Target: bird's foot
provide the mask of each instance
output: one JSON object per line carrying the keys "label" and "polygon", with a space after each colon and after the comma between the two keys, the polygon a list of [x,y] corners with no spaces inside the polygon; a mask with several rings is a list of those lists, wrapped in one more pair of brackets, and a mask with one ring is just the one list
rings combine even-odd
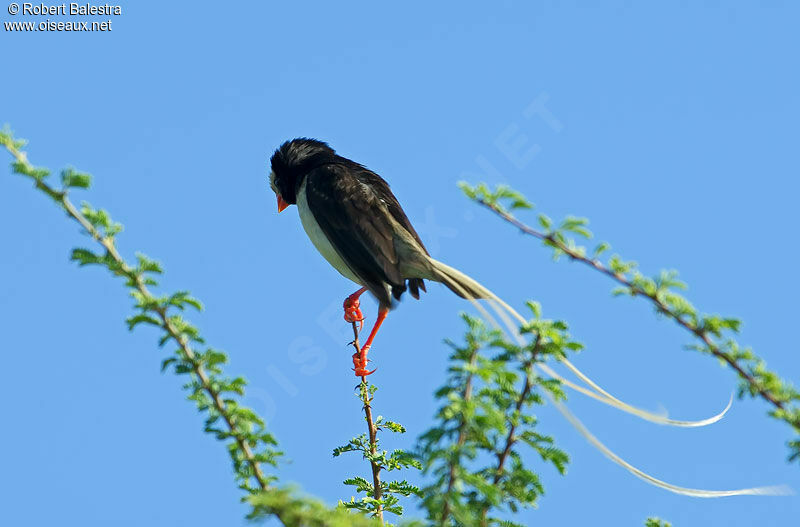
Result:
{"label": "bird's foot", "polygon": [[343,305],[344,309],[344,320],[349,323],[359,323],[358,331],[360,332],[363,327],[364,316],[360,309],[360,301],[359,299],[360,293],[354,293],[346,298]]}
{"label": "bird's foot", "polygon": [[352,357],[353,361],[355,375],[358,377],[364,377],[370,375],[377,370],[367,370],[367,364],[369,361],[367,358],[367,353],[369,349],[369,346],[366,346],[358,352],[354,353]]}

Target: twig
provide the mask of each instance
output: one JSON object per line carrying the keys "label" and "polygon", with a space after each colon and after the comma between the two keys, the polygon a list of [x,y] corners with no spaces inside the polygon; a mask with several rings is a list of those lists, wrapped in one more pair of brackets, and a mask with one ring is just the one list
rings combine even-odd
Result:
{"label": "twig", "polygon": [[[781,410],[785,410],[785,405],[766,389],[759,387],[757,380],[739,364],[736,359],[723,352],[713,341],[707,330],[692,323],[673,311],[654,293],[649,293],[638,286],[622,274],[614,271],[595,258],[589,258],[558,240],[552,233],[548,234],[537,230],[522,222],[506,211],[480,198],[476,198],[477,202],[492,211],[506,221],[516,227],[525,234],[535,237],[560,250],[573,260],[578,261],[606,275],[622,285],[628,288],[631,293],[648,299],[656,308],[660,312],[672,319],[703,342],[711,354],[722,360],[737,372],[739,376],[765,400]],[[795,428],[800,429],[800,421],[789,421]]]}
{"label": "twig", "polygon": [[[451,510],[449,499],[456,481],[455,473],[456,469],[456,464],[451,462],[449,467],[447,491],[444,496],[444,502],[440,524],[441,527],[446,526]],[[462,397],[464,405],[468,404],[472,397],[473,386],[474,368],[478,352],[477,346],[471,353],[469,362],[470,366],[468,375],[463,392]],[[456,442],[458,452],[466,440],[466,420],[463,415],[458,429],[457,444]]]}
{"label": "twig", "polygon": [[[370,396],[366,376],[361,376],[360,393],[368,429],[371,455],[377,456],[377,428],[373,420],[371,405],[372,397]],[[373,479],[374,499],[380,500],[382,496],[382,491],[380,475],[381,467],[378,463],[370,460]],[[360,345],[358,339],[359,331],[357,322],[352,322],[354,338],[352,343],[357,353],[361,353]],[[382,504],[378,503],[376,515],[382,525],[384,524]]]}
{"label": "twig", "polygon": [[[523,389],[516,401],[513,415],[520,415],[523,406],[533,386],[533,373],[532,366],[536,359],[539,349],[539,345],[541,338],[541,334],[537,333],[531,352],[531,356],[525,362],[523,366],[525,373],[524,384]],[[502,477],[505,463],[510,452],[517,440],[515,434],[517,427],[517,422],[512,420],[503,451],[497,455],[498,460],[493,479],[493,485],[497,485],[500,481]],[[489,509],[488,503],[482,511],[482,525],[486,526],[486,521]]]}
{"label": "twig", "polygon": [[[172,323],[165,307],[156,305],[153,310],[157,313],[162,326],[178,345],[188,361],[192,364],[193,372],[199,380],[203,389],[209,396],[215,408],[226,424],[250,468],[260,488],[265,491],[272,490],[247,440],[238,432],[233,416],[229,411],[220,393],[212,384],[208,375],[185,336]],[[34,178],[36,187],[56,199],[58,204],[64,209],[71,218],[78,222],[89,235],[103,247],[119,269],[119,273],[131,280],[141,295],[155,305],[157,300],[148,289],[141,276],[132,269],[119,253],[110,237],[103,236],[100,232],[68,199],[66,190],[58,191],[40,179]],[[24,152],[21,151],[11,142],[3,144],[18,162],[24,165],[29,169],[33,169]],[[284,523],[279,513],[275,513],[279,520]]]}

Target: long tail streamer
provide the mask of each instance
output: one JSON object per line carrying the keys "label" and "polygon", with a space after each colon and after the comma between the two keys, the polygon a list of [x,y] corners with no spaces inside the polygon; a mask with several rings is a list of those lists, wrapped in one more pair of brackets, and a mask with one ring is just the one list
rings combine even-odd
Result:
{"label": "long tail streamer", "polygon": [[[732,405],[732,394],[728,405],[722,412],[709,418],[697,421],[685,421],[670,419],[663,413],[655,413],[633,406],[618,399],[604,390],[576,367],[567,358],[561,358],[560,361],[594,391],[573,383],[556,372],[546,364],[541,364],[537,366],[550,376],[562,382],[567,386],[599,401],[646,420],[660,424],[683,427],[696,427],[709,425],[720,420]],[[462,284],[467,281],[470,288],[480,292],[481,297],[489,299],[493,310],[503,321],[507,329],[507,334],[512,335],[515,341],[524,343],[516,325],[509,318],[509,314],[522,325],[528,321],[509,305],[489,290],[470,277],[451,267],[436,260],[435,264],[442,274],[439,279],[447,279],[451,284],[454,278],[458,283],[452,286],[474,304],[475,300],[464,288]],[[501,329],[495,320],[494,325]],[[498,305],[504,308],[499,310]]]}
{"label": "long tail streamer", "polygon": [[[526,319],[504,301],[478,282],[457,270],[438,261],[433,261],[438,273],[437,278],[469,300],[489,323],[523,346],[528,344],[514,323],[510,320],[509,315],[521,323],[527,323]],[[611,450],[591,433],[581,421],[562,403],[554,398],[547,390],[542,390],[546,397],[577,431],[605,456],[637,477],[653,485],[677,494],[701,498],[713,498],[742,495],[785,495],[792,494],[792,490],[786,486],[769,486],[730,490],[705,490],[677,486],[654,477],[627,462]],[[731,407],[732,396],[724,410],[715,416],[699,421],[682,421],[670,419],[665,416],[642,410],[617,399],[604,390],[565,358],[560,361],[591,389],[580,386],[565,379],[544,363],[536,363],[535,367],[573,389],[604,403],[647,420],[661,424],[684,427],[695,427],[704,426],[719,421]],[[460,284],[467,283],[472,291],[481,291],[481,297],[485,297],[494,312],[504,322],[505,328]]]}

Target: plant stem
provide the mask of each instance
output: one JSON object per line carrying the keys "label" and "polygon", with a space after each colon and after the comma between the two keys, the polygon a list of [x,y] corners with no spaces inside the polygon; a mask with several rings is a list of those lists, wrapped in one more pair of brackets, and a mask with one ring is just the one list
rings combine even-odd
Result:
{"label": "plant stem", "polygon": [[[360,397],[363,403],[363,407],[368,428],[370,447],[370,452],[374,457],[377,453],[377,429],[373,419],[371,405],[372,398],[369,392],[369,384],[366,379],[366,376],[362,376],[360,386]],[[380,476],[381,466],[373,461],[370,462],[373,480],[374,499],[379,500],[383,496]],[[352,323],[354,336],[353,345],[357,353],[361,353],[358,337],[359,331],[357,322]],[[382,504],[378,503],[375,516],[377,517],[382,525],[384,524]]]}
{"label": "plant stem", "polygon": [[[229,411],[220,393],[212,384],[208,375],[185,336],[174,326],[165,307],[153,307],[158,316],[162,327],[179,346],[186,359],[192,364],[193,372],[210,398],[215,408],[226,424],[250,468],[259,487],[265,491],[270,490],[270,486],[250,446],[242,435],[238,433],[234,417]],[[119,274],[124,275],[134,283],[135,287],[143,297],[155,303],[156,299],[149,290],[139,274],[132,269],[119,253],[111,238],[103,236],[73,204],[68,198],[66,191],[58,191],[40,179],[35,179],[36,187],[51,196],[58,196],[58,203],[72,219],[78,222],[91,237],[102,246],[118,266]],[[32,169],[26,155],[12,144],[6,142],[5,147],[17,161]],[[275,513],[281,521],[280,515]]]}
{"label": "plant stem", "polygon": [[[541,335],[537,333],[531,353],[531,355],[524,363],[523,368],[525,375],[523,389],[516,401],[513,415],[519,416],[523,406],[533,386],[533,373],[532,366],[535,361],[539,350],[539,346]],[[493,485],[497,485],[501,480],[503,473],[504,465],[517,439],[515,435],[518,421],[511,419],[510,426],[506,439],[503,451],[497,455],[498,461],[493,480]],[[487,523],[487,516],[490,508],[487,503],[482,512],[482,524],[484,527]]]}
{"label": "plant stem", "polygon": [[[785,404],[779,400],[768,390],[759,386],[755,378],[740,365],[736,359],[723,352],[713,341],[709,332],[676,313],[655,294],[651,294],[638,287],[625,276],[614,271],[595,258],[589,258],[575,250],[560,242],[552,235],[537,230],[522,222],[509,213],[477,197],[476,201],[519,229],[523,233],[539,239],[565,253],[570,259],[578,261],[606,275],[630,290],[632,294],[647,298],[656,308],[660,312],[672,319],[679,325],[700,339],[705,345],[710,353],[723,361],[736,371],[739,376],[764,399],[780,410],[785,410]],[[791,421],[792,426],[800,430],[800,421]]]}
{"label": "plant stem", "polygon": [[[448,483],[447,490],[444,496],[444,502],[440,524],[441,527],[446,526],[451,510],[449,499],[456,481],[456,463],[450,463],[448,477]],[[470,365],[469,372],[462,395],[464,405],[468,404],[472,397],[473,386],[474,368],[479,348],[475,347],[470,355],[469,364]],[[462,415],[458,430],[457,444],[457,453],[466,441],[466,420]]]}

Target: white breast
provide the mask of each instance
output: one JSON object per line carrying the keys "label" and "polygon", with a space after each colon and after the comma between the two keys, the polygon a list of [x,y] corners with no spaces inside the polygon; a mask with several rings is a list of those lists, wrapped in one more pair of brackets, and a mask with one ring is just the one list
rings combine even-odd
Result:
{"label": "white breast", "polygon": [[297,195],[297,206],[302,224],[305,231],[315,247],[330,264],[340,273],[347,278],[360,285],[364,285],[361,282],[342,259],[325,235],[308,206],[306,194],[306,182],[303,181]]}

